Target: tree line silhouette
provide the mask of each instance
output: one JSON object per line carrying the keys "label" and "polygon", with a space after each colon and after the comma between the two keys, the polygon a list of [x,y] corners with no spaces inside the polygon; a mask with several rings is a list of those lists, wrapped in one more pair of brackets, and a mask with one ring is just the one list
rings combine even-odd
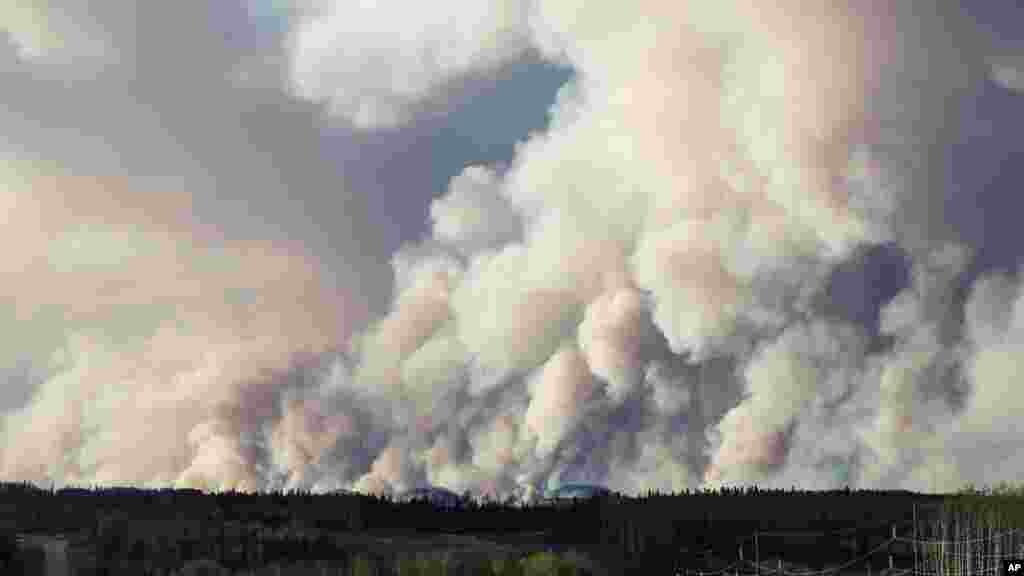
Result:
{"label": "tree line silhouette", "polygon": [[[737,540],[759,530],[829,531],[837,528],[872,527],[853,539],[837,536],[829,539],[774,538],[761,543],[766,555],[781,547],[791,556],[805,546],[807,555],[845,550],[854,556],[888,535],[892,525],[907,522],[915,505],[922,523],[949,497],[898,491],[833,491],[767,490],[754,487],[671,493],[650,492],[633,498],[613,493],[562,505],[522,505],[510,500],[467,500],[455,507],[440,507],[428,501],[401,503],[388,497],[348,493],[315,494],[301,491],[252,494],[233,492],[207,493],[196,490],[122,488],[44,489],[25,483],[0,486],[0,568],[12,563],[17,551],[14,534],[31,532],[67,534],[76,550],[85,550],[78,561],[95,567],[95,574],[163,573],[192,561],[209,559],[230,570],[244,570],[273,563],[290,564],[320,560],[346,574],[354,568],[356,556],[373,556],[382,548],[358,539],[343,539],[341,535],[375,536],[401,542],[442,534],[474,536],[532,551],[549,550],[559,555],[578,550],[610,570],[640,563],[667,571],[700,565],[711,552],[734,554]],[[397,556],[375,558],[375,562],[397,574]]]}

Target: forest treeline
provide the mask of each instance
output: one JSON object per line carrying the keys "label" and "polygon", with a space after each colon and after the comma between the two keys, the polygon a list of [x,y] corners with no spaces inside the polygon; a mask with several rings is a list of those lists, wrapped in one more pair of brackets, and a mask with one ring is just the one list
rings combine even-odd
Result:
{"label": "forest treeline", "polygon": [[399,503],[387,497],[349,493],[316,494],[300,491],[255,494],[232,492],[205,493],[197,490],[123,488],[87,488],[45,489],[26,483],[0,485],[0,564],[16,533],[68,534],[76,549],[88,550],[85,561],[99,567],[114,563],[156,570],[206,558],[223,566],[241,569],[286,559],[350,561],[353,544],[339,539],[337,535],[356,534],[400,539],[433,534],[478,535],[492,541],[511,543],[530,540],[520,535],[533,534],[532,544],[560,553],[572,549],[587,551],[604,566],[659,563],[667,570],[698,565],[709,551],[734,552],[738,541],[757,531],[823,531],[861,527],[855,538],[766,538],[760,545],[766,554],[783,547],[790,556],[806,546],[808,555],[821,550],[854,555],[888,536],[896,525],[903,534],[914,516],[923,524],[940,514],[952,497],[899,491],[836,490],[832,491],[767,490],[754,487],[672,493],[651,492],[635,498],[614,494],[559,506],[525,506],[513,501],[467,500],[454,508],[443,508],[426,501]]}

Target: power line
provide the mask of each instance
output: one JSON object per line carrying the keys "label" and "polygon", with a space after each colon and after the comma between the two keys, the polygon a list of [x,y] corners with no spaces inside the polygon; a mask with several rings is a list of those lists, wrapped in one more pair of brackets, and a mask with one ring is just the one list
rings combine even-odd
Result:
{"label": "power line", "polygon": [[869,557],[878,551],[889,546],[895,539],[890,537],[888,540],[857,558],[851,560],[841,565],[823,570],[797,572],[767,568],[754,562],[744,561],[744,562],[769,573],[784,574],[788,576],[810,576],[830,574],[849,567]]}
{"label": "power line", "polygon": [[[759,536],[771,535],[790,536],[819,536],[860,532],[875,530],[879,528],[894,525],[901,526],[911,523],[908,521],[894,523],[890,521],[880,521],[874,526],[866,528],[862,526],[857,527],[824,531],[756,531]],[[753,535],[744,538],[743,541],[750,539]]]}
{"label": "power line", "polygon": [[[916,554],[920,545],[948,545],[969,544],[997,540],[1024,531],[1024,529],[1015,529],[987,537],[953,540],[936,540],[897,536],[895,527],[907,525],[908,521],[898,523],[882,522],[870,528],[858,527],[825,531],[757,531],[736,541],[740,548],[739,560],[733,562],[724,568],[714,571],[696,571],[702,576],[717,576],[725,573],[732,569],[737,575],[736,566],[741,565],[754,567],[760,573],[788,576],[822,576],[836,573],[867,559],[878,552],[889,547],[896,541],[912,543],[915,554],[914,567],[895,572],[889,572],[888,576],[935,576],[935,570],[922,570],[918,562]],[[806,571],[793,571],[771,568],[758,563],[743,559],[742,546],[749,540],[764,536],[821,536],[872,531],[883,525],[892,525],[892,536],[874,548],[858,557],[837,566],[822,570]],[[937,551],[931,553],[937,553],[941,558],[986,560],[991,559],[1001,559],[1016,555],[1011,552],[1005,554],[975,555],[968,553]],[[972,571],[972,576],[999,572],[998,568]],[[890,571],[892,567],[892,556],[890,552]],[[935,557],[929,553],[928,559]],[[709,546],[705,551],[712,551]]]}

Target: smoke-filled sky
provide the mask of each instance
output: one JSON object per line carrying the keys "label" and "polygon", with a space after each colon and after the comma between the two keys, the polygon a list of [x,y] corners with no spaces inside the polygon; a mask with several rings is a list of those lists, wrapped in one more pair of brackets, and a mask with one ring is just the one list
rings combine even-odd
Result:
{"label": "smoke-filled sky", "polygon": [[530,494],[571,481],[597,482],[626,493],[731,485],[890,488],[935,492],[1020,478],[1024,448],[1024,293],[1019,270],[1024,252],[1024,8],[1017,2],[734,0],[710,2],[552,0],[410,1],[274,0],[179,1],[17,0],[0,5],[0,205],[5,256],[0,262],[0,481],[195,487],[211,490],[346,489],[385,494],[427,484],[496,495]]}

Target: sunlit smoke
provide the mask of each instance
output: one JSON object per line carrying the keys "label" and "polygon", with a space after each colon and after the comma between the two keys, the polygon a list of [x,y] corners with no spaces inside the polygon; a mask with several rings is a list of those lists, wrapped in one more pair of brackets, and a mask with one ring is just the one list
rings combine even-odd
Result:
{"label": "sunlit smoke", "polygon": [[[239,233],[199,207],[202,196],[184,184],[163,189],[107,175],[85,177],[69,169],[12,159],[0,177],[4,237],[13,249],[0,264],[4,321],[31,328],[7,340],[16,354],[39,360],[40,377],[31,397],[1,409],[0,479],[189,486],[207,489],[346,488],[386,495],[428,483],[494,495],[533,495],[566,480],[585,479],[630,493],[738,484],[954,489],[969,479],[993,480],[1021,470],[1010,460],[1020,407],[1014,395],[1024,327],[1019,279],[1011,274],[983,276],[960,303],[960,280],[973,255],[946,222],[935,149],[945,139],[944,120],[974,80],[992,71],[954,10],[921,16],[881,0],[828,2],[734,0],[715,3],[548,1],[439,2],[416,9],[397,1],[361,5],[333,0],[285,4],[266,0],[248,5],[253,21],[281,29],[288,93],[345,125],[353,138],[415,128],[418,118],[454,105],[460,82],[485,76],[518,59],[539,58],[574,69],[549,111],[549,126],[520,143],[508,163],[465,166],[422,216],[430,232],[392,255],[393,289],[386,312],[368,322],[355,281],[312,254],[296,224],[296,240]],[[895,242],[911,259],[911,283],[880,310],[881,343],[872,343],[867,327],[829,314],[820,306],[831,272],[872,245]],[[16,47],[30,61],[64,43],[54,11],[42,3],[22,3],[7,27]],[[371,190],[398,204],[415,190]],[[1001,67],[991,78],[1013,90],[1012,69]],[[970,443],[991,446],[987,469]],[[337,214],[338,226],[354,226],[352,214]]]}

